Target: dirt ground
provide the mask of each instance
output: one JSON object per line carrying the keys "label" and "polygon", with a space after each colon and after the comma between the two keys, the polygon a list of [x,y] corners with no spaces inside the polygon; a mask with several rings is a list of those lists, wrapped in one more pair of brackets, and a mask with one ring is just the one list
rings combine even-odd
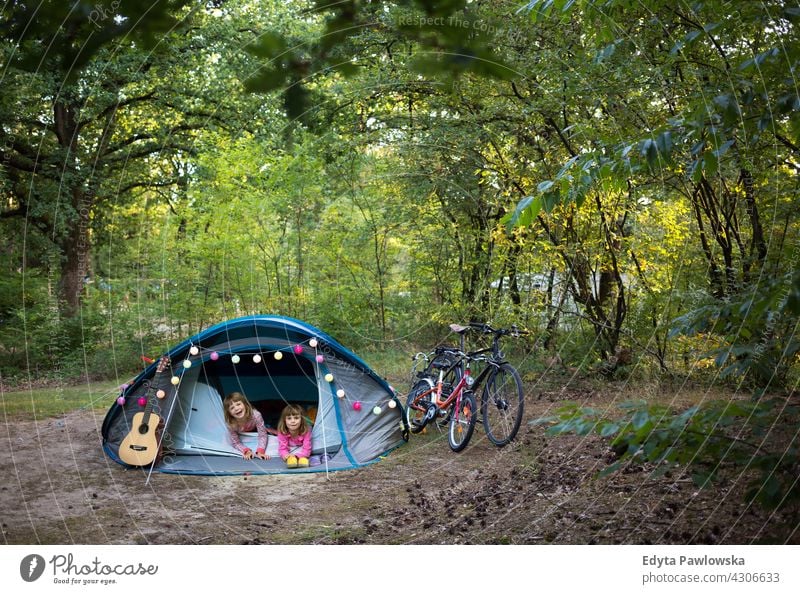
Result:
{"label": "dirt ground", "polygon": [[[488,442],[479,424],[468,448],[458,455],[449,450],[445,435],[434,429],[415,437],[378,463],[356,470],[296,475],[205,477],[153,473],[148,483],[142,470],[126,470],[103,455],[100,443],[101,413],[75,411],[65,416],[37,421],[7,419],[0,435],[0,516],[4,544],[461,544],[715,544],[800,543],[797,511],[772,514],[743,502],[744,485],[732,480],[698,492],[687,476],[668,475],[652,480],[642,466],[631,466],[602,480],[594,477],[611,459],[606,443],[597,437],[545,437],[543,427],[524,424],[517,442],[500,450]],[[549,414],[565,399],[597,406],[620,399],[613,389],[599,391],[572,387],[539,392],[528,396],[525,416],[530,419]]]}

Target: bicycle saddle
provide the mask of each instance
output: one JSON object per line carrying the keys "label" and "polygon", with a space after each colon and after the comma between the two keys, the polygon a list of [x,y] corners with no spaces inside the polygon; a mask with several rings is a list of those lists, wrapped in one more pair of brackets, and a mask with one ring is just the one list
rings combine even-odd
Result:
{"label": "bicycle saddle", "polygon": [[469,326],[464,326],[457,324],[450,324],[449,326],[451,330],[455,333],[460,334],[467,332],[470,328]]}

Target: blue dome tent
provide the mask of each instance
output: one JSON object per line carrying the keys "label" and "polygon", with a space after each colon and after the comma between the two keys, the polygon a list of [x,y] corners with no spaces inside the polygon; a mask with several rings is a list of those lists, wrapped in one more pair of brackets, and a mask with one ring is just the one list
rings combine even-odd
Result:
{"label": "blue dome tent", "polygon": [[[124,388],[120,398],[107,413],[102,428],[103,449],[110,457],[121,464],[120,447],[131,432],[134,415],[145,410],[145,402],[163,422],[160,441],[161,454],[151,467],[160,472],[187,474],[263,474],[336,470],[369,464],[403,443],[407,436],[402,406],[390,386],[353,353],[322,331],[301,321],[282,316],[256,315],[222,322],[186,340],[168,351],[169,363],[163,373],[157,373],[157,363],[153,363]],[[287,403],[302,405],[312,425],[312,466],[303,470],[288,470],[277,455],[277,439],[270,435],[267,448],[270,460],[244,460],[230,443],[223,416],[222,399],[233,391],[242,392],[262,414],[268,426],[276,427],[279,413]],[[242,441],[254,450],[257,435],[244,433]]]}

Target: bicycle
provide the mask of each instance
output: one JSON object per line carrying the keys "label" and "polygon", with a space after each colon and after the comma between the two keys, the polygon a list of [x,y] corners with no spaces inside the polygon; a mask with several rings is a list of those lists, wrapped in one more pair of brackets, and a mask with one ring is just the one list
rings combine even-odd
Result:
{"label": "bicycle", "polygon": [[[447,347],[436,347],[433,360],[426,353],[418,353],[412,358],[415,362],[415,366],[420,359],[424,359],[427,364],[424,372],[417,374],[419,378],[408,394],[405,412],[407,425],[412,433],[419,433],[435,418],[440,425],[448,424],[448,443],[453,452],[460,452],[466,447],[473,433],[476,420],[477,402],[471,388],[473,384],[465,352]],[[449,359],[436,358],[443,353],[457,357],[457,361],[466,364],[455,385],[444,380],[452,375],[454,369]],[[433,370],[438,370],[438,379],[434,382]]]}
{"label": "bicycle", "polygon": [[[420,379],[415,383],[409,396],[409,405],[423,399],[426,391],[423,381],[430,383],[431,369],[440,369],[440,393],[446,396],[464,381],[469,383],[473,396],[482,386],[480,411],[485,432],[489,440],[498,447],[503,447],[514,439],[520,427],[524,411],[524,394],[521,379],[516,369],[505,358],[500,348],[500,340],[506,336],[518,337],[526,333],[513,326],[506,329],[494,329],[489,324],[472,323],[467,326],[451,324],[449,328],[460,336],[460,348],[448,347],[439,347],[433,351],[433,358],[429,360],[426,369],[418,375]],[[464,350],[465,336],[470,330],[493,335],[491,347],[468,352]],[[487,364],[476,378],[472,378],[470,367],[471,362],[482,362]],[[415,433],[413,424],[409,415],[409,427]],[[443,422],[449,421],[445,413]],[[414,402],[411,399],[411,394],[415,394]],[[421,352],[413,358],[418,359]]]}

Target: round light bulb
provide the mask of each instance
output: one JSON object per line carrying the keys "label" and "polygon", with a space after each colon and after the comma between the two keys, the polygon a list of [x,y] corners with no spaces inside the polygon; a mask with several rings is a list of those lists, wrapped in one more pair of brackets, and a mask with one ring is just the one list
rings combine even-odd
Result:
{"label": "round light bulb", "polygon": [[219,359],[219,354],[215,351],[210,354],[210,359],[213,361],[215,361]]}
{"label": "round light bulb", "polygon": [[338,389],[336,393],[338,398],[344,398],[345,394],[345,391],[342,389]]}
{"label": "round light bulb", "polygon": [[183,367],[187,369],[191,368],[192,367],[192,363],[190,360],[186,359],[183,362]]}
{"label": "round light bulb", "polygon": [[253,356],[253,363],[260,363],[262,358],[261,357],[261,356],[257,354]]}
{"label": "round light bulb", "polygon": [[232,364],[237,364],[240,362],[240,358],[239,355],[235,354],[231,357]]}
{"label": "round light bulb", "polygon": [[189,351],[192,356],[196,356],[199,352],[199,351],[198,347],[194,346],[192,346]]}
{"label": "round light bulb", "polygon": [[392,409],[396,408],[396,403],[394,400],[390,400],[388,403],[388,407]]}
{"label": "round light bulb", "polygon": [[316,338],[311,338],[309,341],[309,346],[313,348],[316,348],[318,344],[318,342]]}
{"label": "round light bulb", "polygon": [[380,415],[382,411],[381,407],[379,406],[375,406],[372,410],[373,414],[378,415]]}
{"label": "round light bulb", "polygon": [[126,401],[124,397],[123,396],[119,396],[116,401],[118,405],[123,406],[124,406]]}
{"label": "round light bulb", "polygon": [[274,354],[274,359],[277,360],[281,360],[283,357],[283,353],[280,351],[276,351]]}
{"label": "round light bulb", "polygon": [[177,376],[172,376],[171,381],[172,385],[178,385],[180,382],[180,378]]}
{"label": "round light bulb", "polygon": [[334,376],[330,373],[329,373],[325,375],[324,378],[328,383],[333,382],[334,378]]}
{"label": "round light bulb", "polygon": [[156,393],[156,397],[159,399],[161,399],[165,398],[166,394],[166,393],[163,389],[159,389]]}

